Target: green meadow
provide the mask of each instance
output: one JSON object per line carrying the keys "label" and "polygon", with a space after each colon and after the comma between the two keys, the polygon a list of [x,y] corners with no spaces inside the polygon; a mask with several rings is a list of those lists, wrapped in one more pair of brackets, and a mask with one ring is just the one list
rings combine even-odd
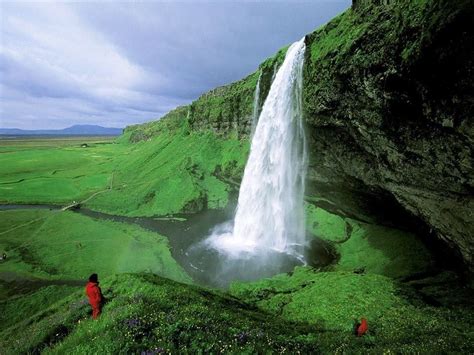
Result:
{"label": "green meadow", "polygon": [[[76,201],[83,202],[86,207],[113,214],[132,216],[150,216],[181,212],[195,212],[205,208],[218,208],[227,205],[229,193],[232,189],[227,180],[239,176],[243,171],[249,144],[236,139],[219,139],[211,133],[191,133],[181,130],[177,132],[165,132],[154,138],[134,144],[128,142],[128,136],[122,137],[117,141],[91,141],[77,138],[73,140],[55,140],[48,143],[32,141],[0,142],[0,203],[46,204],[63,205]],[[85,142],[88,147],[80,147]]]}
{"label": "green meadow", "polygon": [[[0,203],[63,204],[88,197],[92,193],[105,189],[111,183],[113,167],[113,158],[120,148],[110,138],[104,139],[80,137],[69,139],[36,139],[0,140]],[[88,144],[84,149],[81,144]]]}
{"label": "green meadow", "polygon": [[[474,354],[474,299],[472,274],[454,262],[472,261],[467,211],[457,217],[453,211],[468,206],[470,156],[469,91],[472,87],[470,49],[473,8],[471,0],[353,1],[353,7],[305,37],[301,115],[304,119],[309,155],[305,204],[307,245],[296,242],[298,257],[304,252],[306,262],[286,268],[286,272],[249,282],[235,281],[221,288],[213,287],[212,271],[226,273],[228,261],[206,247],[191,249],[215,226],[230,220],[250,149],[249,136],[255,102],[264,103],[289,47],[282,48],[245,78],[210,91],[188,105],[176,108],[160,119],[125,128],[120,137],[39,137],[0,140],[0,354],[395,354]],[[105,300],[100,317],[93,321],[84,288],[90,274],[97,273]],[[364,336],[356,336],[354,326],[364,317],[369,325]],[[296,92],[282,111],[296,111]],[[275,154],[261,161],[263,168],[274,164]],[[294,204],[270,203],[271,209]],[[287,173],[294,164],[285,164]]]}
{"label": "green meadow", "polygon": [[[393,228],[370,224],[332,214],[307,202],[307,232],[326,242],[334,259],[330,264],[319,267],[297,267],[294,272],[251,283],[233,283],[228,292],[195,285],[192,279],[173,258],[167,237],[134,224],[94,218],[57,208],[13,209],[0,211],[0,252],[7,251],[8,259],[0,264],[0,345],[5,353],[66,353],[167,352],[188,352],[375,353],[469,353],[474,347],[472,308],[469,291],[455,273],[437,271],[430,253],[416,235]],[[63,206],[77,200],[85,208],[125,216],[167,216],[177,212],[191,213],[225,206],[237,188],[248,150],[247,142],[232,138],[223,139],[211,132],[191,133],[182,127],[173,132],[166,130],[147,140],[131,143],[129,134],[114,140],[83,139],[1,142],[1,169],[0,199],[3,204],[41,204]],[[84,280],[93,272],[98,272],[105,295],[109,300],[99,321],[89,320],[89,307],[83,293]],[[369,319],[369,334],[362,338],[353,337],[352,330],[353,321],[362,317]]]}
{"label": "green meadow", "polygon": [[190,282],[190,279],[171,256],[167,238],[134,225],[107,221],[100,221],[68,211],[37,209],[39,210],[22,210],[0,211],[1,220],[0,231],[0,250],[8,250],[8,261],[1,266],[1,274],[15,274],[21,278],[63,279],[84,280],[94,272],[104,275],[127,272],[150,272],[182,282]]}

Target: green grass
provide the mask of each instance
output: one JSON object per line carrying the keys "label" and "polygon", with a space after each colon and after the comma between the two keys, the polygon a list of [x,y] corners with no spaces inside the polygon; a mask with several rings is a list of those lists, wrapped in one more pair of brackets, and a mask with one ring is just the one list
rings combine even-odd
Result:
{"label": "green grass", "polygon": [[[89,307],[85,302],[82,288],[73,294],[51,304],[44,305],[43,309],[26,317],[19,323],[3,328],[0,334],[2,353],[10,354],[27,352],[64,353],[72,354],[91,353],[134,353],[157,351],[188,353],[208,352],[215,353],[229,352],[248,353],[277,352],[292,353],[302,352],[307,353],[317,348],[318,327],[286,321],[264,313],[223,294],[177,283],[150,274],[136,275],[127,274],[104,279],[101,284],[104,294],[109,300],[98,322],[91,320],[87,313]],[[47,289],[29,296],[28,303],[41,303],[42,297],[56,290]]]}
{"label": "green grass", "polygon": [[70,136],[66,137],[62,136],[58,137],[49,136],[49,137],[40,136],[36,137],[28,136],[27,137],[5,138],[0,138],[0,152],[8,150],[8,147],[13,147],[16,151],[20,146],[25,149],[34,148],[39,149],[46,148],[69,147],[78,147],[84,144],[91,146],[112,144],[118,138],[114,136]]}
{"label": "green grass", "polygon": [[[194,212],[207,208],[222,208],[228,203],[229,192],[234,188],[225,181],[226,178],[238,180],[243,171],[248,151],[248,142],[229,137],[225,139],[210,132],[189,133],[183,126],[178,132],[165,129],[158,135],[148,140],[133,144],[128,142],[131,133],[121,138],[114,144],[96,144],[86,148],[52,143],[40,148],[29,145],[27,141],[12,145],[0,155],[0,203],[67,204],[74,200],[79,201],[87,200],[86,206],[102,211],[118,215],[141,216],[163,215],[180,212]],[[97,192],[102,192],[89,200],[87,199]]]}
{"label": "green grass", "polygon": [[[388,353],[472,353],[474,346],[472,307],[452,302],[456,295],[445,304],[432,306],[424,302],[419,292],[405,284],[401,284],[381,275],[358,275],[346,272],[330,272],[316,273],[307,268],[297,268],[292,275],[279,275],[274,278],[248,284],[234,284],[229,294],[177,283],[151,274],[123,274],[102,279],[101,286],[108,301],[98,322],[90,319],[89,306],[84,298],[83,287],[63,289],[48,287],[6,304],[6,317],[16,317],[15,322],[10,320],[0,326],[0,345],[4,354],[32,352],[80,354],[85,353],[138,353],[150,351],[197,353],[203,352],[218,353],[365,353],[375,354]],[[357,338],[352,333],[353,320],[362,317],[368,318],[369,331],[365,337]],[[24,316],[21,320],[16,313],[24,311]]]}
{"label": "green grass", "polygon": [[112,191],[100,195],[93,199],[88,205],[94,209],[123,215],[138,216],[146,216],[161,215],[180,212],[196,212],[205,208],[221,208],[227,205],[229,193],[233,188],[219,178],[222,176],[238,178],[242,172],[245,164],[248,148],[248,144],[232,138],[222,139],[210,132],[193,133],[164,131],[150,140],[128,145],[121,157],[117,157],[114,178],[114,187]]}
{"label": "green grass", "polygon": [[137,226],[109,221],[100,221],[71,212],[40,210],[0,211],[0,249],[7,252],[8,260],[1,264],[0,275],[12,274],[22,278],[34,277],[46,279],[85,279],[94,272],[104,276],[124,272],[150,272],[184,282],[190,282],[190,278],[174,260],[169,250],[168,240],[159,234],[147,231]]}
{"label": "green grass", "polygon": [[6,329],[24,321],[25,317],[29,318],[43,311],[71,294],[77,290],[77,287],[67,286],[59,286],[55,285],[41,288],[35,292],[28,293],[24,295],[18,295],[2,300],[0,297],[0,307],[2,311],[0,314],[0,331]]}
{"label": "green grass", "polygon": [[[457,295],[455,290],[449,291],[453,298],[445,304],[429,305],[415,289],[386,277],[374,274],[359,275],[347,272],[314,272],[308,268],[298,268],[290,275],[285,274],[250,284],[236,283],[231,286],[231,294],[252,304],[266,311],[291,321],[306,322],[320,326],[325,331],[318,336],[320,346],[325,349],[325,353],[343,352],[380,354],[385,353],[471,353],[474,349],[474,322],[472,306],[452,304]],[[369,325],[369,334],[360,339],[351,334],[354,319],[367,318]],[[445,285],[445,289],[449,290],[450,285]]]}
{"label": "green grass", "polygon": [[431,255],[418,236],[413,233],[380,225],[369,224],[332,214],[309,203],[306,206],[307,216],[307,230],[313,235],[333,243],[340,257],[334,269],[342,271],[352,271],[358,269],[363,269],[367,272],[383,275],[395,278],[400,278],[428,271],[434,267]]}
{"label": "green grass", "polygon": [[65,204],[73,200],[85,199],[93,193],[108,187],[113,174],[113,157],[120,155],[122,146],[115,144],[100,144],[108,141],[95,142],[95,143],[86,140],[90,147],[81,149],[80,144],[85,140],[36,140],[32,139],[13,142],[5,141],[0,141],[0,199],[0,203],[26,203]]}

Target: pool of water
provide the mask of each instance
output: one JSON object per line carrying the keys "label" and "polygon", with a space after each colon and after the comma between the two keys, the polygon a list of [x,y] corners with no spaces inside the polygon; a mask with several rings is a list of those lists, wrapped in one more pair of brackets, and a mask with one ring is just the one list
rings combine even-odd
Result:
{"label": "pool of water", "polygon": [[[279,273],[291,272],[295,266],[305,264],[302,259],[276,251],[265,253],[265,260],[260,256],[250,256],[240,259],[231,259],[206,246],[204,241],[210,234],[214,227],[232,219],[235,211],[235,200],[224,209],[216,210],[205,210],[201,212],[192,214],[177,214],[169,216],[149,217],[127,217],[107,214],[82,208],[73,211],[98,220],[107,220],[138,225],[143,228],[160,234],[167,237],[169,241],[172,255],[197,284],[214,287],[225,288],[233,281],[251,281],[272,276]],[[325,242],[312,236],[307,246],[302,246],[301,251],[309,265],[317,267],[327,265],[333,262],[335,257],[331,252],[330,246]],[[0,210],[29,209],[44,209],[57,210],[61,208],[53,205],[0,205]]]}

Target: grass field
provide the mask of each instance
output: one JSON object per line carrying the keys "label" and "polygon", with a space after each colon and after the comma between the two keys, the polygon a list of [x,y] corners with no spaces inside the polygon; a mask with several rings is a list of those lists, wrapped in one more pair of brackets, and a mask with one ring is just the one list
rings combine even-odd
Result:
{"label": "grass field", "polygon": [[[223,207],[227,204],[230,188],[227,183],[217,178],[217,174],[229,176],[239,176],[245,164],[248,145],[236,139],[220,139],[212,133],[196,133],[192,134],[165,132],[149,141],[132,144],[123,137],[117,141],[79,138],[45,140],[41,139],[25,140],[0,140],[0,203],[51,204],[65,205],[73,201],[88,200],[86,205],[97,210],[119,215],[142,216],[164,215],[183,211],[194,212],[206,207],[213,208]],[[98,192],[102,192],[92,199],[88,198]],[[82,142],[88,144],[86,148],[81,147]]]}
{"label": "grass field", "polygon": [[[397,353],[472,353],[474,346],[472,309],[458,302],[462,297],[439,297],[440,304],[429,305],[411,288],[379,275],[360,275],[344,272],[315,272],[307,268],[299,268],[291,275],[282,275],[255,283],[234,285],[230,294],[177,283],[151,274],[123,274],[102,279],[103,294],[109,299],[98,322],[91,320],[88,314],[89,307],[84,299],[82,288],[74,290],[66,286],[44,288],[36,292],[1,305],[4,310],[3,319],[9,319],[0,326],[0,345],[5,353],[66,353],[71,354],[94,353],[184,353],[326,353],[382,354]],[[369,320],[369,330],[366,336],[359,338],[352,334],[353,319],[365,317]],[[454,279],[450,274],[445,279]],[[24,318],[17,317],[20,311]]]}
{"label": "grass field", "polygon": [[183,282],[190,282],[190,279],[171,256],[167,239],[159,234],[153,233],[132,225],[108,221],[100,221],[68,211],[30,210],[14,210],[12,211],[0,211],[0,250],[8,251],[8,260],[1,265],[0,276],[14,274],[21,278],[64,279],[86,280],[89,275],[95,272],[102,276],[128,272],[151,272]]}
{"label": "grass field", "polygon": [[0,149],[3,150],[9,146],[17,149],[21,147],[26,148],[41,148],[74,147],[80,146],[83,144],[93,145],[98,144],[110,144],[114,142],[117,137],[113,136],[35,136],[28,136],[24,137],[18,136],[16,137],[0,136]]}
{"label": "grass field", "polygon": [[[0,345],[1,354],[36,353],[199,352],[360,353],[472,353],[474,346],[472,293],[454,273],[436,271],[428,251],[415,235],[392,228],[368,224],[335,215],[307,203],[307,232],[328,242],[334,250],[337,263],[317,270],[307,267],[253,283],[234,283],[229,293],[192,286],[190,278],[172,257],[166,237],[131,224],[95,219],[77,213],[44,208],[0,211],[0,252],[8,252],[8,260],[0,264]],[[225,206],[245,165],[249,143],[232,138],[223,139],[210,132],[190,133],[183,129],[173,132],[164,130],[154,137],[132,144],[126,135],[114,140],[75,138],[71,139],[0,141],[0,203],[13,203],[66,205],[75,199],[90,208],[112,214],[132,216],[156,216]],[[99,321],[90,321],[88,313],[89,307],[83,293],[84,281],[93,272],[98,272],[105,295],[109,300]],[[366,337],[358,338],[351,333],[354,319],[363,317],[369,319],[369,331]]]}
{"label": "grass field", "polygon": [[[114,143],[110,138],[84,137],[76,137],[68,139],[63,138],[43,139],[39,138],[16,140],[0,140],[0,203],[22,203],[65,204],[74,200],[84,199],[93,193],[107,188],[111,183],[113,168],[113,158],[120,153],[121,146]],[[88,144],[86,148],[80,147],[83,143]]]}

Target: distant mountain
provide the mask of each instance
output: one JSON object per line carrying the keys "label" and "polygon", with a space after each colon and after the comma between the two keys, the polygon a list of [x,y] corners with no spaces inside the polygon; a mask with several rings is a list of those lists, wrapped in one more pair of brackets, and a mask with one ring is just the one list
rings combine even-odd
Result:
{"label": "distant mountain", "polygon": [[94,125],[75,125],[64,129],[56,130],[25,130],[13,128],[0,128],[0,135],[74,135],[78,136],[83,135],[98,135],[96,136],[105,135],[115,136],[122,134],[122,129],[120,128],[105,127]]}

